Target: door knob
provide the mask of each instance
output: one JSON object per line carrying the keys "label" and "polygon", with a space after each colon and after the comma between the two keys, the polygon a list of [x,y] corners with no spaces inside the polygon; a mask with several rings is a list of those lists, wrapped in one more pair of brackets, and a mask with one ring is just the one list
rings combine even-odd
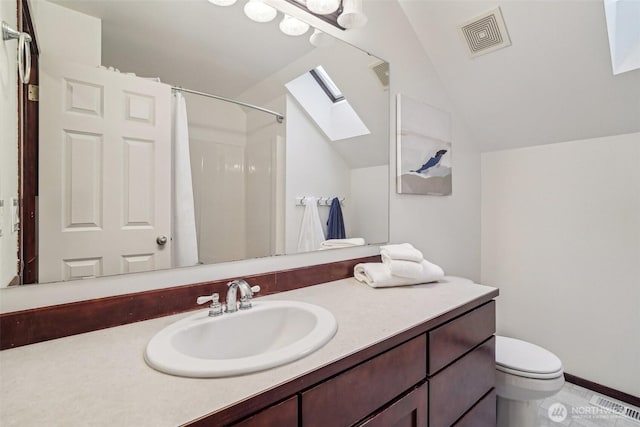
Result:
{"label": "door knob", "polygon": [[156,237],[156,241],[159,246],[163,246],[167,243],[168,239],[166,236],[163,235]]}

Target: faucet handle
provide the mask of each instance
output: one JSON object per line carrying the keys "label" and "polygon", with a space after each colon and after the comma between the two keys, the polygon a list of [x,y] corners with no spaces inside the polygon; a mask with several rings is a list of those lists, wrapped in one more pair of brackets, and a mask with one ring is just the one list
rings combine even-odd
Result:
{"label": "faucet handle", "polygon": [[261,289],[259,285],[256,285],[251,287],[247,286],[247,288],[248,292],[247,292],[241,296],[239,308],[240,309],[245,310],[243,309],[248,309],[252,307],[251,299],[253,298],[254,294],[260,291]]}
{"label": "faucet handle", "polygon": [[212,301],[212,303],[219,302],[219,293],[215,293],[209,296],[202,296],[198,297],[196,302],[200,305],[205,303],[209,301]]}
{"label": "faucet handle", "polygon": [[209,307],[209,316],[214,317],[223,314],[223,309],[222,305],[219,301],[219,293],[215,293],[209,296],[202,296],[197,298],[197,304],[203,304],[211,300],[211,304]]}

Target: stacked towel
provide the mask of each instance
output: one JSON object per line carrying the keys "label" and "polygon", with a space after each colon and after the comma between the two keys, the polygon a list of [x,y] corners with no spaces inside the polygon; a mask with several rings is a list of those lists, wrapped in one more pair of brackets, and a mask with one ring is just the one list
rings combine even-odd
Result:
{"label": "stacked towel", "polygon": [[444,277],[444,272],[441,267],[424,259],[422,253],[406,242],[405,244],[391,245],[381,246],[382,263],[363,263],[355,265],[354,274],[355,278],[373,287],[384,287],[410,285],[438,281]]}
{"label": "stacked towel", "polygon": [[363,246],[367,242],[362,238],[347,238],[343,239],[330,239],[326,240],[321,243],[321,249],[341,248],[357,246]]}

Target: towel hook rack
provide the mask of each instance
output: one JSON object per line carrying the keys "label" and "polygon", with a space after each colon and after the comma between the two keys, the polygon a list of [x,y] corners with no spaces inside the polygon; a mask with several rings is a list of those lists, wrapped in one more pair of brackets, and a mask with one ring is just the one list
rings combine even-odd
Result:
{"label": "towel hook rack", "polygon": [[18,40],[18,70],[21,82],[26,85],[29,80],[31,69],[31,61],[30,44],[32,40],[31,36],[24,32],[20,32],[13,29],[3,20],[1,25],[2,31],[2,35],[3,41],[11,40],[15,39]]}

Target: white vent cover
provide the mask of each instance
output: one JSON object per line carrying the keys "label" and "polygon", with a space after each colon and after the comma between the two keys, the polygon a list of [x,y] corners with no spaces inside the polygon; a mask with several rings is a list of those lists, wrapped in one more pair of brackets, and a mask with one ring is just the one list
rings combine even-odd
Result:
{"label": "white vent cover", "polygon": [[617,402],[607,398],[594,394],[594,395],[589,402],[594,405],[616,414],[620,415],[640,423],[640,411],[626,405]]}
{"label": "white vent cover", "polygon": [[384,90],[388,90],[389,86],[389,63],[385,61],[379,61],[370,65],[370,67],[378,78]]}
{"label": "white vent cover", "polygon": [[488,53],[512,45],[499,7],[498,7],[477,17],[471,19],[459,25],[458,28],[462,36],[466,43],[470,56],[474,57]]}

